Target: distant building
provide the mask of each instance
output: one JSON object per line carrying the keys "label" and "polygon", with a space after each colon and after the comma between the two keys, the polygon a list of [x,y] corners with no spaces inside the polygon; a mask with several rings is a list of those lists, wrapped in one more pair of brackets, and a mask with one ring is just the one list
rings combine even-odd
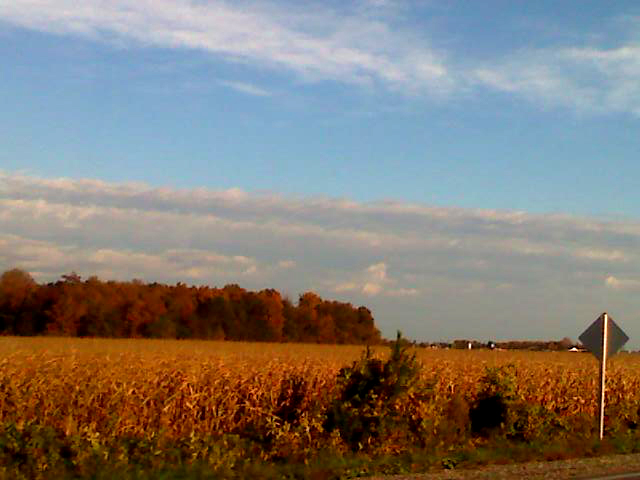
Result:
{"label": "distant building", "polygon": [[455,349],[467,349],[470,342],[467,340],[454,340],[452,344],[452,347]]}

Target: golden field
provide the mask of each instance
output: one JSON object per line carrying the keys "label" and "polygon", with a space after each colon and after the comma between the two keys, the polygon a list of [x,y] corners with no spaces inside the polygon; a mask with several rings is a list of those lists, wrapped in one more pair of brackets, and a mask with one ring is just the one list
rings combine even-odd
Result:
{"label": "golden field", "polygon": [[[283,422],[275,414],[290,394],[292,378],[304,379],[304,398],[301,402],[302,416],[308,415],[304,430],[309,437],[322,427],[311,415],[330,402],[338,371],[360,357],[364,348],[357,346],[341,346],[195,341],[1,337],[0,342],[0,422],[37,423],[89,438],[101,438],[126,435],[163,435],[173,438],[188,438],[205,434],[238,432],[251,425],[271,423],[273,428],[281,427]],[[514,364],[516,368],[518,396],[530,404],[540,405],[560,418],[591,418],[596,428],[598,363],[590,354],[579,353],[435,350],[416,349],[421,366],[421,381],[432,388],[432,394],[418,401],[425,403],[410,411],[429,415],[435,436],[439,420],[446,420],[448,400],[456,395],[472,403],[486,367]],[[608,383],[608,410],[637,421],[640,396],[640,355],[620,354],[610,360]],[[373,350],[383,357],[387,351],[383,346]],[[313,438],[300,440],[311,447]]]}

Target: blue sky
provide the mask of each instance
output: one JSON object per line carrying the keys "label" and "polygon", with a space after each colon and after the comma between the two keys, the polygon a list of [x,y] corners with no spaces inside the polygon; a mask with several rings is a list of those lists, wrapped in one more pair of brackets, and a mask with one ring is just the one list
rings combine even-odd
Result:
{"label": "blue sky", "polygon": [[[22,266],[44,280],[71,270],[113,277],[218,284],[234,281],[255,288],[271,286],[295,295],[311,287],[326,296],[371,306],[385,335],[400,328],[418,339],[436,339],[460,336],[522,338],[577,337],[583,324],[606,309],[623,324],[639,317],[640,205],[636,191],[640,172],[640,7],[637,2],[566,1],[562,2],[456,2],[365,0],[351,2],[129,1],[14,0],[0,5],[0,231],[0,267]],[[139,224],[156,227],[156,236],[136,231]]]}

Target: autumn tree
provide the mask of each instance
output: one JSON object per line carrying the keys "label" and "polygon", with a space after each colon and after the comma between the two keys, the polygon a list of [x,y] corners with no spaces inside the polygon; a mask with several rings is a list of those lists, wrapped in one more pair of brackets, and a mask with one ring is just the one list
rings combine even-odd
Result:
{"label": "autumn tree", "polygon": [[235,284],[227,285],[221,289],[208,287],[190,287],[182,283],[171,286],[157,283],[147,284],[137,280],[128,282],[102,281],[94,276],[84,280],[75,273],[63,275],[59,281],[39,286],[28,273],[15,269],[5,272],[0,278],[0,333],[25,335],[42,334],[73,336],[191,338],[257,341],[297,341],[327,343],[375,343],[380,337],[369,310],[363,307],[354,308],[351,304],[324,300],[314,292],[301,294],[297,306],[274,289],[265,289],[258,292],[248,291]]}
{"label": "autumn tree", "polygon": [[0,277],[0,332],[20,334],[33,334],[33,310],[32,305],[34,294],[37,289],[37,285],[33,278],[25,271],[18,269],[13,269],[3,273]]}

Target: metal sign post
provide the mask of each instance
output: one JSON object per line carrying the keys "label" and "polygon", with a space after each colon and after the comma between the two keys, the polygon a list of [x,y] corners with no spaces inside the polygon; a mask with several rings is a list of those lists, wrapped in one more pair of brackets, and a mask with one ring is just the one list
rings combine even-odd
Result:
{"label": "metal sign post", "polygon": [[599,439],[602,440],[604,435],[604,422],[605,400],[606,376],[607,345],[608,335],[608,314],[603,312],[602,331],[602,356],[600,368],[600,385],[599,408]]}
{"label": "metal sign post", "polygon": [[614,355],[629,339],[622,329],[611,319],[609,315],[605,312],[582,333],[579,338],[583,345],[593,353],[600,361],[600,384],[599,407],[599,437],[602,441],[604,434],[605,393],[606,389],[606,362],[609,356]]}

